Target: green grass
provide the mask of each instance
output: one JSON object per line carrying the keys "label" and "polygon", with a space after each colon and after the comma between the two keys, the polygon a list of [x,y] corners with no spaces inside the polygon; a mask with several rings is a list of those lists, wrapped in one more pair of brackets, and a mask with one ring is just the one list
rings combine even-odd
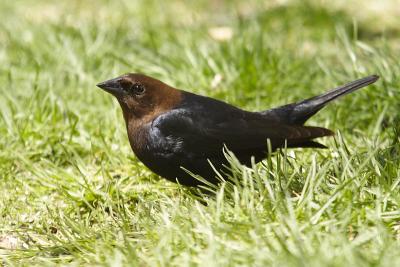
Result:
{"label": "green grass", "polygon": [[[4,265],[31,265],[168,266],[390,266],[400,261],[400,91],[398,50],[400,26],[373,19],[373,15],[361,17],[353,16],[354,6],[335,7],[315,1],[290,1],[286,4],[258,1],[197,1],[191,5],[177,1],[64,1],[24,0],[0,2],[0,200],[0,258]],[[252,168],[244,168],[231,158],[234,174],[231,180],[200,201],[196,192],[165,181],[153,174],[140,163],[130,150],[121,113],[116,101],[94,86],[99,82],[126,72],[143,72],[180,88],[214,97],[250,110],[260,110],[312,96],[338,85],[369,74],[378,74],[382,77],[376,84],[344,98],[323,110],[307,124],[333,128],[337,134],[335,138],[322,141],[331,148],[325,150],[293,150],[277,153]],[[220,26],[230,27],[234,35],[229,41],[217,41],[210,36],[208,29]],[[215,77],[223,77],[218,84]]]}

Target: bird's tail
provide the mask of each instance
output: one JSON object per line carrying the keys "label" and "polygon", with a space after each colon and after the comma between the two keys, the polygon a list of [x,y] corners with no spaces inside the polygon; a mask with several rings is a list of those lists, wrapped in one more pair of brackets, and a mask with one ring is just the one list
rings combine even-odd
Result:
{"label": "bird's tail", "polygon": [[265,115],[278,120],[285,123],[297,125],[301,125],[305,123],[309,118],[315,114],[327,104],[337,98],[347,94],[371,84],[378,80],[380,76],[374,75],[370,76],[356,80],[345,85],[338,87],[327,92],[321,95],[317,96],[298,102],[271,109],[261,113]]}

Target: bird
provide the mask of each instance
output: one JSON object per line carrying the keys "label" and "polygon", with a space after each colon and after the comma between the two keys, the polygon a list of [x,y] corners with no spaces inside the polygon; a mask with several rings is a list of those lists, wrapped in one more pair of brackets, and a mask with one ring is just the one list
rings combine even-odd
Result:
{"label": "bird", "polygon": [[222,101],[175,88],[159,80],[140,73],[128,73],[97,84],[98,87],[113,95],[119,102],[125,122],[130,145],[137,158],[154,173],[168,180],[185,186],[196,187],[206,184],[217,185],[222,181],[216,174],[216,170],[225,178],[229,176],[229,164],[224,154],[224,149],[231,151],[242,165],[251,166],[252,162],[258,163],[267,157],[268,153],[284,147],[291,148],[327,148],[313,139],[335,135],[332,131],[323,127],[305,126],[305,122],[330,102],[336,99],[373,83],[380,78],[376,74],[350,82],[319,95],[300,101],[270,109],[257,112],[247,111]]}

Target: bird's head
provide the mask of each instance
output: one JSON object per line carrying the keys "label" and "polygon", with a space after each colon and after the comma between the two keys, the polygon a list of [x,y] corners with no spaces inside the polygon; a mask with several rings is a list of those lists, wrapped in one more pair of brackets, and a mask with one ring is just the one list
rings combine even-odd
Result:
{"label": "bird's head", "polygon": [[179,103],[181,99],[181,91],[174,88],[158,80],[142,74],[130,73],[97,84],[97,86],[116,97],[121,106],[126,120],[135,119],[151,119],[162,113],[171,109]]}

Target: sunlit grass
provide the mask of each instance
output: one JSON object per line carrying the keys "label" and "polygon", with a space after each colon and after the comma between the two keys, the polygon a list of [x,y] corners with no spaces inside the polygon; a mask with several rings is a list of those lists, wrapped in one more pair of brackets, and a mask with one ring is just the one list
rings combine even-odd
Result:
{"label": "sunlit grass", "polygon": [[[173,265],[230,266],[234,265],[261,266],[391,266],[400,260],[400,144],[400,94],[397,28],[390,28],[390,35],[369,20],[355,17],[345,8],[333,8],[312,1],[281,3],[201,1],[191,5],[177,1],[165,3],[158,1],[73,1],[59,2],[26,0],[17,2],[5,1],[0,4],[0,136],[0,255],[4,264],[16,265],[73,264],[169,266]],[[229,182],[211,190],[214,194],[204,194],[164,181],[145,168],[131,152],[118,104],[108,95],[95,87],[96,83],[126,72],[144,72],[179,88],[221,99],[249,110],[260,110],[308,97],[354,79],[376,73],[382,77],[376,84],[344,98],[321,111],[309,124],[331,128],[337,133],[334,139],[322,140],[330,148],[326,150],[291,150],[279,152],[252,168],[242,167],[232,156],[228,156],[235,171]],[[211,28],[223,26],[232,32],[232,37],[224,41],[215,40],[209,33]]]}

